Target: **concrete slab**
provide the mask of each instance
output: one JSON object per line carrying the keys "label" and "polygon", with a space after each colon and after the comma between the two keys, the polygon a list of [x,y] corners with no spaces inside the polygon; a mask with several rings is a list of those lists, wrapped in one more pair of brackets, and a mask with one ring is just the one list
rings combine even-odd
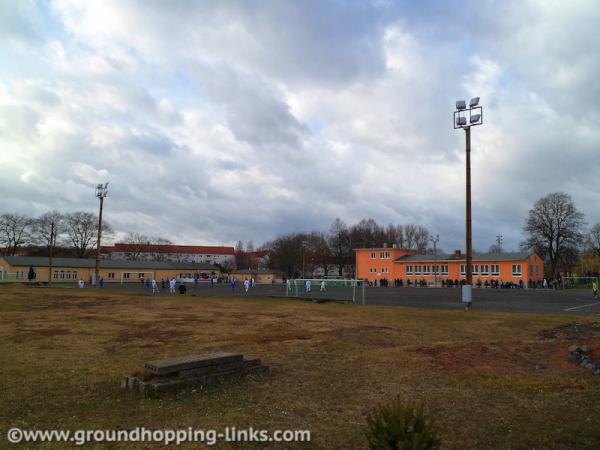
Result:
{"label": "concrete slab", "polygon": [[189,356],[177,358],[160,360],[147,362],[144,364],[144,368],[151,373],[160,375],[178,372],[183,370],[187,370],[210,366],[218,365],[243,361],[243,355],[240,353],[232,353],[221,352],[215,353]]}

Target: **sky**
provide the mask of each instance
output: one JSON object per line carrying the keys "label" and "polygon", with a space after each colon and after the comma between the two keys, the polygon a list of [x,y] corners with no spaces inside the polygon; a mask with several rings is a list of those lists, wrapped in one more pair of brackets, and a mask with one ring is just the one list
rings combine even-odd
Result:
{"label": "sky", "polygon": [[486,250],[502,233],[506,250],[517,250],[526,216],[536,200],[550,192],[568,191],[590,225],[600,221],[600,26],[600,3],[595,0],[405,1],[248,0],[244,1],[0,0],[0,211],[36,216],[50,210],[98,212],[95,185],[110,182],[103,216],[117,231],[117,240],[129,232],[165,237],[178,244],[232,245],[239,239],[259,245],[284,233],[327,229],[336,216],[349,224],[371,217],[380,223],[418,223],[440,235],[439,246],[447,251],[464,247],[465,189],[465,132],[452,129],[455,100],[481,96],[485,124],[472,128],[473,237],[475,249]]}

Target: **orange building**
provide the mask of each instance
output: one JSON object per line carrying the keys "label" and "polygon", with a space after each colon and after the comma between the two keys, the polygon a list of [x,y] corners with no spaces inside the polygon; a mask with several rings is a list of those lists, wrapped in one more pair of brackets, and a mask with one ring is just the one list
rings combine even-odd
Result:
{"label": "orange building", "polygon": [[[451,254],[425,255],[418,255],[416,250],[393,248],[375,248],[371,249],[356,249],[356,278],[372,281],[384,279],[391,281],[397,279],[414,282],[424,281],[429,285],[433,285],[437,277],[438,282],[448,280],[462,280],[466,277],[465,268],[465,256],[458,250]],[[509,253],[474,253],[472,263],[473,283],[495,280],[499,281],[519,283],[522,279],[524,283],[542,280],[544,275],[543,261],[536,253],[516,252]]]}

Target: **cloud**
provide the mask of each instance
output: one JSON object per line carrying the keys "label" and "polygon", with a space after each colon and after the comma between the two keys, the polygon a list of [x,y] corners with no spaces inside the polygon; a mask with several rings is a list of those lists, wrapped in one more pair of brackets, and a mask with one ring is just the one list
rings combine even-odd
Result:
{"label": "cloud", "polygon": [[3,3],[3,16],[13,18],[0,29],[9,42],[0,56],[0,176],[0,210],[37,214],[49,209],[96,211],[93,185],[109,180],[112,189],[105,210],[108,221],[120,232],[133,231],[163,236],[180,243],[233,243],[240,239],[259,243],[285,232],[326,228],[336,216],[351,222],[370,216],[381,222],[420,222],[441,235],[443,249],[463,247],[464,219],[464,133],[451,127],[454,100],[479,95],[484,106],[484,125],[473,130],[473,208],[475,247],[486,250],[502,232],[507,248],[517,248],[525,213],[540,195],[559,190],[569,191],[592,224],[600,215],[592,206],[600,190],[595,171],[598,161],[600,91],[595,81],[600,73],[598,51],[600,8],[593,2],[467,2],[460,8],[434,2],[354,2],[345,4],[333,1],[205,2],[74,1],[58,0],[49,4],[34,2]]}

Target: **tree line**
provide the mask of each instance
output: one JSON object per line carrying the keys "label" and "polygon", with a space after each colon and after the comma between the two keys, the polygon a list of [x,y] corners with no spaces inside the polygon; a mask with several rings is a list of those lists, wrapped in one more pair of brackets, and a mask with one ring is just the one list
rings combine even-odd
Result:
{"label": "tree line", "polygon": [[[61,256],[83,258],[89,257],[96,244],[98,225],[98,216],[92,213],[80,211],[64,214],[57,211],[50,211],[36,218],[20,214],[7,213],[0,215],[0,249],[6,255],[16,256],[20,247],[28,246],[30,256],[47,256],[51,250],[56,249],[55,256]],[[102,230],[103,236],[109,237],[113,232],[113,228],[104,220]]]}
{"label": "tree line", "polygon": [[290,276],[299,276],[308,273],[312,273],[319,268],[325,276],[334,274],[341,277],[347,274],[353,274],[355,262],[354,249],[380,247],[396,245],[400,247],[416,249],[420,253],[426,253],[429,249],[430,239],[430,231],[422,225],[408,224],[390,224],[386,226],[380,225],[373,219],[362,219],[357,223],[350,226],[337,217],[329,228],[328,232],[317,231],[288,233],[280,236],[262,245],[261,249],[269,250],[269,268],[283,272]]}

